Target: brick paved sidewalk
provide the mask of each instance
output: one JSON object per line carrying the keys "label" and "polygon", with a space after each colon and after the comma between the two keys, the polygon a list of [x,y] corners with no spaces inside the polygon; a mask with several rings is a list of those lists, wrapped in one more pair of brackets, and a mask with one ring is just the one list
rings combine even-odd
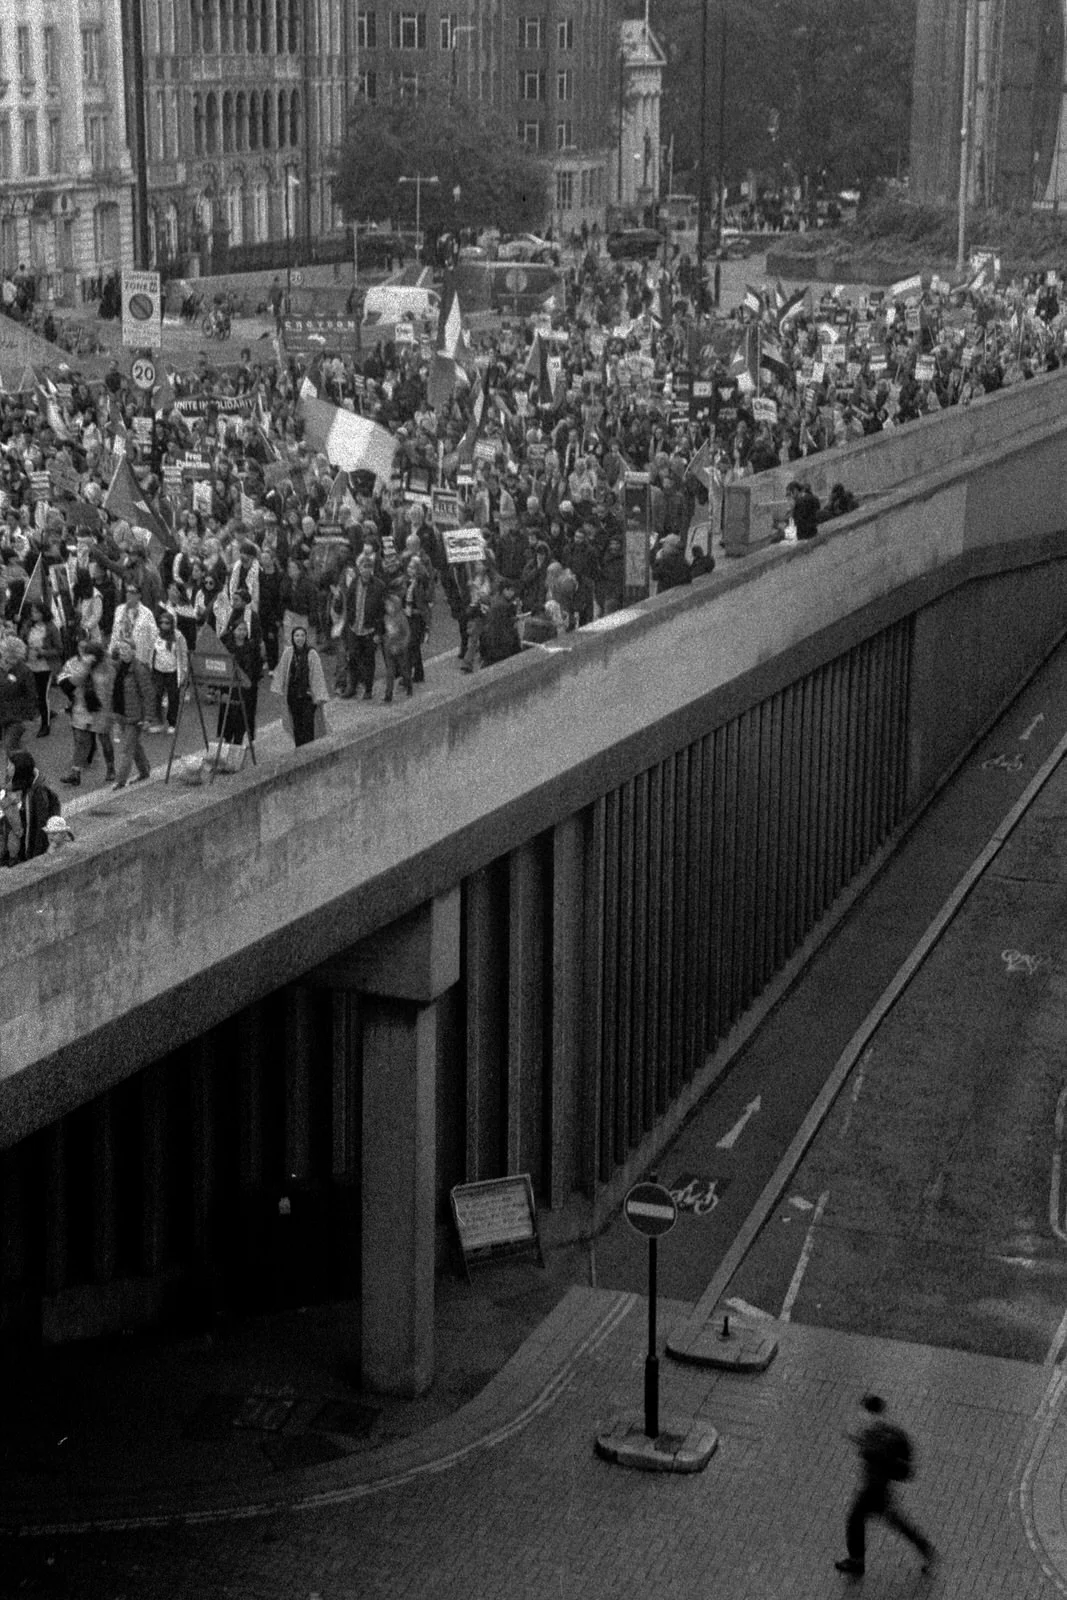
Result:
{"label": "brick paved sidewalk", "polygon": [[[1067,1458],[1063,1378],[1041,1367],[788,1325],[779,1326],[780,1354],[765,1375],[739,1377],[663,1362],[663,1407],[712,1419],[721,1441],[705,1473],[683,1478],[629,1472],[594,1457],[594,1433],[614,1412],[640,1404],[645,1331],[644,1306],[636,1297],[576,1287],[472,1405],[423,1435],[376,1457],[303,1479],[295,1493],[275,1499],[270,1515],[192,1526],[131,1529],[102,1538],[24,1540],[2,1550],[14,1592],[93,1600],[124,1595],[129,1600],[314,1600],[527,1600],[699,1600],[819,1600],[839,1594],[991,1600],[1039,1600],[1067,1592],[1062,1486]],[[918,1479],[900,1490],[901,1501],[934,1539],[943,1559],[932,1578],[922,1578],[913,1550],[876,1524],[869,1535],[867,1576],[858,1587],[834,1572],[856,1468],[848,1439],[860,1393],[876,1385],[917,1440]],[[677,1301],[660,1306],[664,1337],[691,1309]]]}

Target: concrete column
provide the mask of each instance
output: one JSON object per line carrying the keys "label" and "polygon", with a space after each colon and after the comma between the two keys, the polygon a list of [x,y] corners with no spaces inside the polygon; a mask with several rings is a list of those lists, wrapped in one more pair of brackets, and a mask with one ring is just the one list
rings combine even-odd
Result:
{"label": "concrete column", "polygon": [[521,846],[509,856],[509,1003],[507,1068],[506,1149],[507,1173],[530,1172],[536,1192],[540,1187],[542,1155],[541,1125],[543,1102],[543,926],[544,900],[540,855],[535,841]]}
{"label": "concrete column", "polygon": [[45,1252],[45,1291],[47,1295],[55,1295],[66,1286],[68,1273],[67,1119],[60,1119],[46,1131]]}
{"label": "concrete column", "polygon": [[310,1114],[310,1084],[313,1026],[312,1008],[313,998],[308,988],[294,987],[286,991],[285,1053],[285,1160],[286,1180],[304,1183],[309,1179],[311,1171]]}
{"label": "concrete column", "polygon": [[364,1032],[362,1219],[361,1371],[365,1386],[385,1392],[418,1395],[430,1387],[433,1377],[437,1005],[421,1006],[385,999],[365,1001]]}
{"label": "concrete column", "polygon": [[551,1036],[550,1141],[547,1199],[552,1210],[564,1207],[576,1182],[577,1107],[584,980],[583,963],[584,852],[582,819],[579,814],[560,823],[553,831]]}
{"label": "concrete column", "polygon": [[432,1383],[434,1367],[433,1339],[436,1196],[437,999],[459,979],[460,899],[458,888],[426,904],[369,940],[318,968],[304,980],[309,984],[359,992],[362,1027],[362,1170],[361,1377],[368,1389],[406,1396],[422,1394]]}
{"label": "concrete column", "polygon": [[503,1170],[500,1041],[506,1029],[506,989],[504,965],[500,953],[506,949],[506,927],[499,926],[503,919],[495,905],[490,871],[486,868],[471,875],[466,884],[466,987],[467,1009],[466,1042],[466,1180],[472,1182],[499,1176]]}
{"label": "concrete column", "polygon": [[93,1275],[96,1283],[108,1284],[116,1275],[118,1261],[115,1108],[114,1091],[98,1097],[92,1106],[92,1237]]}
{"label": "concrete column", "polygon": [[148,1275],[158,1274],[165,1265],[169,1198],[167,1126],[166,1119],[168,1082],[166,1061],[151,1065],[141,1073],[141,1153],[142,1187],[141,1268]]}

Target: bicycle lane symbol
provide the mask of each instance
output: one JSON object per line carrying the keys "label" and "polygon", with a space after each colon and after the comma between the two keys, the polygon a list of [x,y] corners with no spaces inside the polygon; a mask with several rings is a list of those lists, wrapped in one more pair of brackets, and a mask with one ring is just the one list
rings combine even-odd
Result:
{"label": "bicycle lane symbol", "polygon": [[1025,764],[1023,756],[1017,753],[1009,757],[1000,752],[984,760],[981,765],[983,771],[1000,770],[1011,773],[1016,773],[1022,770]]}
{"label": "bicycle lane symbol", "polygon": [[708,1216],[715,1210],[731,1179],[702,1176],[683,1171],[668,1187],[678,1209],[697,1217]]}

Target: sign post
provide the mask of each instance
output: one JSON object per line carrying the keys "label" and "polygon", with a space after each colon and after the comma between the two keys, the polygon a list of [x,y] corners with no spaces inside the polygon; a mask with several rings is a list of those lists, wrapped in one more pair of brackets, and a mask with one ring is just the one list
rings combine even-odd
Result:
{"label": "sign post", "polygon": [[644,1374],[644,1430],[647,1438],[654,1439],[659,1436],[659,1366],[657,1350],[657,1240],[672,1229],[677,1219],[677,1206],[670,1192],[655,1181],[637,1183],[627,1194],[624,1201],[624,1215],[634,1230],[648,1239],[649,1253],[648,1325],[649,1339]]}

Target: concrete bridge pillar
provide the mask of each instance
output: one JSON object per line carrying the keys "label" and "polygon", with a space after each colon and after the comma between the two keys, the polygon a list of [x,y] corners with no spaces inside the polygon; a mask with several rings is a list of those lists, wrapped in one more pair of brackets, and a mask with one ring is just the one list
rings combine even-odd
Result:
{"label": "concrete bridge pillar", "polygon": [[434,1367],[436,1101],[438,1000],[460,977],[460,898],[458,888],[427,903],[377,935],[317,968],[311,982],[359,994],[362,1046],[362,1194],[361,1378],[368,1389],[406,1396],[422,1394],[432,1384]]}

